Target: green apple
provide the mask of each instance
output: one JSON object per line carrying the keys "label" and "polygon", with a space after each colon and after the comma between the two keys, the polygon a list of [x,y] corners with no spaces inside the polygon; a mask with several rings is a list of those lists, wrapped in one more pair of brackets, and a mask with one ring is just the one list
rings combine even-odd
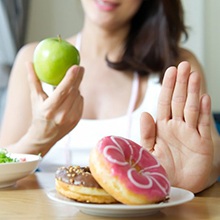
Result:
{"label": "green apple", "polygon": [[56,86],[59,84],[65,75],[68,69],[73,65],[79,65],[80,59],[79,51],[71,44],[66,41],[62,39],[58,36],[57,38],[48,38],[41,41],[37,46],[34,52],[33,62],[34,64],[35,71],[39,79],[43,82]]}

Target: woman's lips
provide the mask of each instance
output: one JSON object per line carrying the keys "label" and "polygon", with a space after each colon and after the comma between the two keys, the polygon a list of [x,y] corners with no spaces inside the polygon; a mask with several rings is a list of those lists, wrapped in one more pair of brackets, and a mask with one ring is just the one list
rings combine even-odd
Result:
{"label": "woman's lips", "polygon": [[110,11],[115,10],[115,7],[116,9],[119,5],[119,4],[112,1],[98,0],[95,1],[97,6],[98,6],[98,8],[104,11]]}

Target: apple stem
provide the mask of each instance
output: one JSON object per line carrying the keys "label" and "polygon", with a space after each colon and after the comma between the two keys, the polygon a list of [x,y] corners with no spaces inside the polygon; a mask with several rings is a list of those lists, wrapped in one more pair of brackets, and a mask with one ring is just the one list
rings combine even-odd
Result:
{"label": "apple stem", "polygon": [[60,34],[57,36],[59,41],[60,43],[62,39]]}

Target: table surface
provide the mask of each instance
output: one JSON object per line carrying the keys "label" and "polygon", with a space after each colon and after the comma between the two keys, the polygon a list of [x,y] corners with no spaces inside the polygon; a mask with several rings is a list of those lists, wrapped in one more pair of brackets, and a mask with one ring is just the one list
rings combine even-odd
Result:
{"label": "table surface", "polygon": [[[20,180],[13,186],[8,188],[0,189],[0,219],[14,220],[21,219],[46,219],[44,220],[50,219],[95,220],[106,219],[110,220],[115,219],[123,219],[119,218],[108,217],[108,218],[89,215],[83,213],[73,206],[60,203],[52,200],[48,197],[46,192],[49,190],[54,189],[54,174],[50,173],[45,173],[37,172]],[[155,214],[148,216],[135,218],[135,220],[142,219],[147,219],[152,220],[156,219],[183,220],[196,219],[209,220],[220,219],[220,182],[218,182],[208,189],[196,195],[192,201],[176,206],[165,208]],[[124,219],[134,219],[133,217]]]}

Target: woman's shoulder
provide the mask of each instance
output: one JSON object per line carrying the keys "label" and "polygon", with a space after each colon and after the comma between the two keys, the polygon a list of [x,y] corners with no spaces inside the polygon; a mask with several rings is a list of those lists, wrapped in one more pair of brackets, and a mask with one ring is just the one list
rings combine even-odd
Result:
{"label": "woman's shoulder", "polygon": [[19,60],[32,61],[33,59],[33,57],[34,51],[39,42],[34,42],[26,44],[20,48],[17,54],[16,59]]}
{"label": "woman's shoulder", "polygon": [[183,48],[181,48],[180,51],[180,58],[179,62],[183,61],[187,61],[189,62],[191,66],[191,70],[192,72],[195,71],[199,73],[200,73],[200,74],[202,81],[201,87],[203,92],[206,92],[207,89],[206,88],[205,76],[202,64],[200,63],[195,54],[191,51],[187,49]]}
{"label": "woman's shoulder", "polygon": [[178,63],[182,62],[183,61],[188,61],[190,64],[193,72],[194,71],[198,71],[202,73],[203,73],[202,66],[199,61],[195,54],[191,51],[188,49],[184,48],[180,48],[180,57],[178,61]]}

